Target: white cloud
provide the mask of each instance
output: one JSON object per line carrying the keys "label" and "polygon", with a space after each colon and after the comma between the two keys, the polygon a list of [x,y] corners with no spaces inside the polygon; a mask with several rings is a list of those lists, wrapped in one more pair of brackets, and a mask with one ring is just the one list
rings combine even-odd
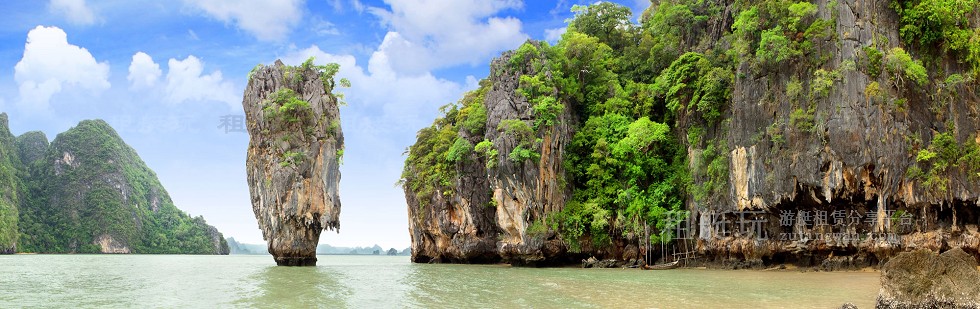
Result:
{"label": "white cloud", "polygon": [[545,37],[545,40],[549,42],[554,43],[560,40],[561,36],[567,31],[567,27],[561,27],[559,28],[545,29],[544,33]]}
{"label": "white cloud", "polygon": [[237,27],[250,33],[260,40],[267,41],[277,41],[284,40],[292,29],[297,25],[302,17],[302,6],[306,0],[184,0],[184,3],[201,10],[215,19],[228,23],[234,23]]}
{"label": "white cloud", "polygon": [[399,73],[416,74],[464,63],[475,64],[492,56],[497,52],[519,46],[528,36],[522,32],[522,24],[520,20],[512,17],[495,17],[499,12],[510,9],[520,9],[523,2],[514,0],[494,0],[490,1],[476,0],[443,1],[433,0],[385,0],[392,10],[370,7],[369,11],[380,18],[391,30],[386,36],[379,51],[385,53],[392,68]]}
{"label": "white cloud", "polygon": [[351,106],[370,109],[370,114],[375,114],[381,118],[371,123],[382,123],[393,131],[399,131],[407,127],[420,127],[420,124],[431,122],[431,115],[437,106],[456,101],[465,87],[455,82],[437,78],[430,74],[405,75],[397,73],[391,68],[387,60],[387,55],[379,50],[372,55],[366,69],[358,64],[352,55],[335,55],[324,52],[318,46],[314,45],[306,49],[295,51],[282,58],[284,63],[298,65],[311,56],[315,56],[317,64],[338,63],[341,68],[337,75],[338,78],[348,78],[352,84],[351,88],[337,90],[344,93]]}
{"label": "white cloud", "polygon": [[87,6],[84,0],[51,0],[48,5],[49,12],[65,16],[67,20],[71,23],[79,25],[90,25],[96,22],[96,16],[92,9]]}
{"label": "white cloud", "polygon": [[341,34],[337,28],[334,24],[319,17],[315,17],[311,22],[311,27],[310,25],[309,30],[315,33],[320,36],[335,35]]}
{"label": "white cloud", "polygon": [[240,103],[238,98],[235,94],[233,86],[230,82],[224,81],[221,71],[215,71],[207,75],[202,75],[204,63],[194,56],[188,56],[184,61],[171,58],[168,62],[168,72],[166,78],[164,100],[169,103],[176,104],[185,102],[204,101],[213,101],[226,103],[234,108]]}
{"label": "white cloud", "polygon": [[143,52],[138,52],[132,56],[132,61],[129,67],[129,74],[127,79],[130,83],[132,89],[142,89],[149,88],[155,85],[157,81],[162,74],[159,64],[155,63],[150,56]]}
{"label": "white cloud", "polygon": [[567,0],[558,0],[554,8],[553,8],[549,11],[549,15],[556,16],[563,13],[567,13],[568,11],[566,7],[565,7],[567,4]]}
{"label": "white cloud", "polygon": [[108,80],[109,72],[109,64],[105,62],[98,63],[88,50],[68,43],[66,34],[61,28],[38,26],[29,32],[22,59],[15,66],[15,79],[19,86],[20,97],[23,104],[41,109],[46,108],[51,97],[65,88],[72,87],[77,87],[96,93],[100,93],[111,86]]}
{"label": "white cloud", "polygon": [[[355,11],[362,14],[366,7],[360,0],[348,0],[350,8]],[[330,0],[330,3],[335,11],[340,12],[344,11],[346,7],[345,8],[344,0]]]}

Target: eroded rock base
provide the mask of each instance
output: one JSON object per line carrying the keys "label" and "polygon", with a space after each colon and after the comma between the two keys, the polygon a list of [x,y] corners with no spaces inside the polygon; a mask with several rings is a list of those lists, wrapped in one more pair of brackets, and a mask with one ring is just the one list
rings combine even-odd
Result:
{"label": "eroded rock base", "polygon": [[317,258],[315,257],[276,257],[275,259],[278,266],[316,266]]}

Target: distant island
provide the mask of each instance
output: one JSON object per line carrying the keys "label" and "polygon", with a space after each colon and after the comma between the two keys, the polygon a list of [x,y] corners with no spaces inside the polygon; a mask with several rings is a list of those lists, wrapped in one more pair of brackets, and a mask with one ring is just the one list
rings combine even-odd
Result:
{"label": "distant island", "polygon": [[127,145],[109,124],[101,120],[85,120],[67,131],[60,134],[50,143],[43,132],[33,131],[14,137],[9,131],[7,114],[0,112],[0,253],[150,253],[173,254],[229,254],[229,248],[222,234],[202,217],[192,217],[176,207],[154,172],[139,157],[134,149]]}
{"label": "distant island", "polygon": [[[367,247],[337,247],[326,244],[321,244],[317,246],[316,254],[321,255],[372,255],[409,256],[411,253],[411,249],[407,248],[400,250],[394,248],[384,249],[378,245]],[[264,255],[268,254],[266,245],[262,244],[252,244],[240,243],[232,237],[226,239],[230,249],[230,254],[235,255]]]}

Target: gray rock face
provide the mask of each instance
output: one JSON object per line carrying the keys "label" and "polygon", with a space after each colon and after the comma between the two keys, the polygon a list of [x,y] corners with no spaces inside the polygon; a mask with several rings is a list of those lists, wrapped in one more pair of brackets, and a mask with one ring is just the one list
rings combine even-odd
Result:
{"label": "gray rock face", "polygon": [[[500,240],[497,244],[497,250],[502,257],[512,263],[525,264],[540,263],[556,257],[566,249],[553,234],[533,235],[527,233],[528,227],[538,221],[543,221],[546,214],[562,210],[569,192],[559,185],[559,179],[564,177],[563,159],[566,147],[574,133],[576,121],[570,112],[571,108],[566,108],[558,117],[554,126],[540,136],[541,144],[539,149],[540,159],[536,162],[529,161],[515,162],[503,156],[495,168],[487,171],[493,201],[496,205],[496,223],[501,233]],[[519,119],[531,125],[533,121],[532,107],[523,96],[517,94],[520,76],[536,74],[531,64],[522,65],[516,70],[508,66],[512,54],[506,53],[491,63],[492,87],[486,97],[488,116],[486,138],[499,147],[501,154],[507,154],[521,143],[517,138],[501,130],[495,130],[504,120]]]}
{"label": "gray rock face", "polygon": [[339,194],[340,171],[339,166],[344,144],[340,123],[337,97],[332,96],[333,80],[321,80],[320,72],[316,68],[288,67],[278,61],[273,65],[259,68],[254,72],[244,93],[243,105],[250,139],[246,165],[253,209],[268,246],[278,265],[299,266],[316,265],[315,250],[321,232],[326,229],[339,230],[340,199]]}
{"label": "gray rock face", "polygon": [[[802,61],[789,61],[777,70],[760,71],[746,62],[739,66],[727,122],[710,134],[725,140],[730,149],[729,189],[714,200],[689,204],[689,209],[701,219],[744,211],[760,211],[766,214],[768,239],[759,240],[754,237],[730,237],[710,228],[714,222],[702,222],[698,249],[704,254],[725,259],[771,258],[782,256],[804,266],[817,266],[825,258],[847,252],[860,258],[860,262],[849,264],[849,268],[875,266],[878,261],[903,251],[921,247],[937,251],[957,247],[978,249],[976,202],[980,196],[980,188],[966,168],[953,168],[939,175],[949,185],[945,191],[931,187],[922,179],[910,177],[908,171],[916,165],[916,152],[927,147],[939,133],[950,132],[958,144],[975,143],[980,124],[975,105],[980,100],[967,84],[944,89],[942,83],[894,87],[884,73],[874,78],[865,72],[865,47],[873,47],[885,53],[896,47],[911,48],[900,39],[897,16],[886,2],[846,0],[833,7],[827,0],[819,0],[817,17],[825,19],[836,17],[835,38],[816,44],[817,49],[832,56],[819,67],[841,73],[826,96],[795,102],[787,93],[787,84],[794,80],[802,82],[804,94],[809,92],[817,69]],[[832,215],[836,210],[859,218],[856,225],[835,226],[833,217],[823,226],[799,219],[801,214],[814,215],[817,210]],[[805,130],[793,124],[791,112],[812,108],[813,129]],[[965,70],[949,57],[939,60],[944,71],[929,71],[938,78]],[[883,93],[879,99],[865,93],[871,83],[879,83]],[[784,226],[779,223],[783,212],[791,212],[796,220]],[[966,94],[945,99],[935,94],[955,91]],[[895,106],[898,99],[908,103],[903,109]],[[908,226],[897,217],[907,214]],[[944,105],[943,110],[937,111],[935,106]]]}
{"label": "gray rock face", "polygon": [[980,308],[980,271],[978,271],[976,258],[959,248],[938,255],[928,250],[919,250],[899,254],[884,265],[881,274],[881,287],[875,308]]}
{"label": "gray rock face", "polygon": [[564,174],[563,158],[566,146],[570,141],[576,121],[567,109],[559,115],[555,125],[540,136],[531,136],[542,141],[533,150],[540,154],[540,159],[517,162],[509,159],[507,154],[526,141],[501,129],[501,122],[519,120],[531,126],[533,122],[532,108],[525,98],[516,92],[521,75],[534,74],[531,63],[514,68],[508,65],[513,53],[507,52],[492,61],[488,89],[483,99],[487,114],[484,134],[475,134],[462,127],[457,134],[473,145],[485,140],[492,143],[500,153],[495,162],[487,164],[486,159],[475,153],[456,165],[457,175],[450,188],[442,188],[441,192],[448,190],[454,194],[434,194],[426,207],[419,207],[421,203],[409,188],[405,188],[409,217],[409,227],[413,243],[413,262],[445,262],[474,263],[502,261],[522,265],[538,265],[551,262],[556,258],[562,258],[567,249],[554,232],[528,233],[529,227],[536,222],[543,221],[547,213],[559,211],[563,208],[568,194],[559,184],[559,180]]}

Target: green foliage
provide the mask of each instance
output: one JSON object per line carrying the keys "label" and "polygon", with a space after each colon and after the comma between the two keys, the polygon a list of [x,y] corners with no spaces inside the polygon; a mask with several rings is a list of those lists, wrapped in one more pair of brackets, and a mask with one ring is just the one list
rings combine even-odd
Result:
{"label": "green foliage", "polygon": [[526,122],[518,119],[508,119],[500,122],[498,126],[498,130],[503,130],[504,133],[518,140],[520,144],[529,143],[534,133],[530,126],[528,126]]}
{"label": "green foliage", "polygon": [[[424,128],[418,132],[416,143],[409,147],[400,182],[408,190],[414,193],[420,207],[428,206],[435,192],[439,191],[446,195],[453,194],[454,179],[457,175],[456,163],[463,162],[473,150],[487,159],[487,168],[492,168],[497,162],[497,151],[489,141],[482,141],[475,147],[467,140],[459,136],[461,129],[471,134],[482,134],[485,129],[486,116],[486,107],[483,100],[490,86],[489,82],[485,80],[480,82],[480,88],[466,94],[459,104],[452,104],[441,107],[442,116],[437,118],[430,127]],[[529,132],[531,128],[522,123],[525,127],[519,128]]]}
{"label": "green foliage", "polygon": [[328,123],[327,132],[328,132],[333,135],[337,135],[339,133],[340,127],[340,123],[339,119],[333,119],[335,120],[331,120],[329,124]]}
{"label": "green foliage", "polygon": [[535,115],[534,128],[538,130],[551,127],[555,125],[559,114],[564,110],[564,105],[558,102],[554,97],[548,96],[545,96],[538,98],[532,108],[533,114]]}
{"label": "green foliage", "polygon": [[868,84],[865,89],[865,93],[866,101],[870,102],[874,99],[881,99],[884,95],[879,83],[875,81]]}
{"label": "green foliage", "polygon": [[564,209],[557,213],[552,214],[549,219],[552,230],[559,230],[564,239],[569,246],[569,250],[573,252],[577,252],[581,251],[581,245],[580,241],[584,235],[590,235],[594,243],[598,245],[608,244],[610,239],[608,228],[610,218],[610,212],[594,203],[584,203],[575,201],[571,201],[566,204]]}
{"label": "green foliage", "polygon": [[25,167],[21,164],[14,138],[7,127],[7,114],[0,114],[0,150],[0,252],[14,249],[17,243],[19,226],[19,216],[18,205],[24,197],[22,179]]}
{"label": "green foliage", "polygon": [[526,42],[519,47],[510,58],[509,63],[512,68],[518,68],[529,60],[536,59],[541,57],[541,53],[538,49],[537,46],[530,42]]}
{"label": "green foliage", "polygon": [[736,55],[742,55],[749,54],[753,49],[751,46],[759,32],[761,26],[760,14],[757,6],[753,6],[740,12],[737,16],[732,26],[733,34],[737,39],[734,43],[733,49]]}
{"label": "green foliage", "polygon": [[832,20],[818,19],[814,18],[818,9],[817,5],[806,1],[778,0],[765,0],[735,5],[742,8],[740,12],[735,13],[735,20],[732,26],[732,36],[734,40],[732,47],[728,52],[730,57],[740,58],[746,55],[754,55],[747,60],[764,65],[764,67],[773,68],[784,62],[818,50],[814,50],[815,44],[830,40],[836,35],[835,28],[836,22]]}
{"label": "green foliage", "polygon": [[830,41],[836,37],[835,27],[836,25],[834,20],[820,19],[816,19],[806,30],[803,35],[803,41],[799,43],[800,47],[799,48],[801,52],[806,53],[812,52],[813,50],[814,43],[818,43],[822,41]]}
{"label": "green foliage", "polygon": [[498,150],[495,148],[493,143],[487,140],[483,140],[477,144],[474,148],[475,152],[483,156],[486,161],[486,168],[491,169],[495,168],[497,163],[498,157]]}
{"label": "green foliage", "polygon": [[779,25],[774,28],[762,31],[761,37],[758,48],[756,52],[756,58],[766,64],[774,66],[779,64],[788,59],[799,56],[803,53],[794,48],[791,41],[783,35],[783,30]]}
{"label": "green foliage", "polygon": [[569,22],[569,30],[587,35],[596,38],[601,42],[615,49],[621,49],[630,44],[633,29],[637,26],[630,21],[632,14],[629,8],[622,5],[610,2],[597,2],[596,4],[587,6],[575,5],[571,8],[575,15]]}
{"label": "green foliage", "polygon": [[540,154],[530,149],[526,148],[522,145],[518,145],[513,148],[508,157],[511,162],[518,163],[524,162],[528,160],[536,161],[540,158]]}
{"label": "green foliage", "polygon": [[[339,92],[335,92],[338,81],[335,81],[335,75],[340,71],[340,65],[336,63],[328,63],[324,65],[314,65],[315,57],[311,56],[298,67],[287,67],[287,71],[294,71],[294,76],[301,78],[293,83],[298,85],[302,80],[304,72],[312,70],[320,77],[324,90],[332,94],[337,100],[338,105],[345,106],[344,94]],[[345,78],[341,78],[339,81],[339,86],[345,88],[351,87],[351,82]]]}
{"label": "green foliage", "polygon": [[421,208],[427,206],[437,189],[441,190],[445,194],[452,194],[453,179],[456,175],[455,163],[446,160],[449,149],[458,139],[456,127],[454,123],[458,114],[456,106],[442,108],[444,116],[436,119],[432,126],[423,129],[418,132],[416,143],[409,147],[405,165],[402,174],[402,184],[413,193]]}
{"label": "green foliage", "polygon": [[551,83],[543,70],[535,75],[522,75],[520,78],[520,86],[517,91],[531,103],[533,115],[535,116],[534,125],[534,130],[537,131],[554,126],[560,113],[564,110],[564,105],[558,102],[554,95],[556,90],[552,82]]}
{"label": "green foliage", "polygon": [[702,181],[692,184],[691,192],[695,202],[702,203],[708,202],[709,198],[717,197],[723,194],[728,185],[729,169],[728,149],[726,143],[722,140],[710,142],[702,151],[692,170],[693,177]]}
{"label": "green foliage", "polygon": [[799,80],[794,78],[787,82],[786,89],[786,94],[788,98],[789,98],[791,102],[796,103],[800,102],[803,98],[803,91],[802,84]]}
{"label": "green foliage", "polygon": [[578,32],[571,31],[566,33],[558,44],[548,55],[553,65],[549,81],[561,91],[561,95],[569,101],[579,103],[583,108],[580,113],[593,114],[602,109],[602,103],[615,95],[615,90],[619,86],[618,77],[613,71],[618,65],[612,49],[598,39]]}
{"label": "green foliage", "polygon": [[461,101],[462,107],[459,115],[462,120],[462,128],[469,132],[470,134],[481,135],[484,133],[487,119],[487,110],[484,101],[484,99],[489,88],[489,84],[485,80],[481,82],[481,87],[474,91],[467,93]]}
{"label": "green foliage", "polygon": [[663,98],[668,111],[679,114],[696,110],[708,124],[714,124],[721,117],[723,108],[731,99],[731,86],[734,78],[730,69],[715,67],[701,54],[690,52],[683,55],[662,72],[653,86],[654,94],[658,97]]}
{"label": "green foliage", "polygon": [[950,172],[957,171],[963,172],[973,181],[980,179],[980,146],[971,139],[962,144],[958,143],[954,135],[948,132],[935,135],[927,148],[919,150],[916,154],[916,165],[909,168],[907,175],[911,178],[921,180],[923,186],[936,193],[943,194],[949,192]]}
{"label": "green foliage", "polygon": [[787,8],[789,12],[786,24],[790,25],[794,29],[801,29],[800,25],[803,19],[813,15],[817,12],[818,8],[816,4],[804,1],[790,4]]}
{"label": "green foliage", "polygon": [[[519,77],[519,84],[516,92],[523,97],[530,103],[534,117],[533,123],[534,131],[543,131],[552,127],[557,123],[558,117],[564,109],[564,105],[558,100],[557,84],[564,82],[559,66],[562,62],[552,60],[562,48],[551,47],[544,43],[534,43],[528,42],[521,46],[510,59],[511,69],[518,69],[520,64],[531,63],[524,69],[525,73]],[[575,33],[566,34],[565,38],[576,35]]]}
{"label": "green foliage", "polygon": [[925,68],[919,60],[913,60],[911,56],[903,49],[899,47],[891,48],[889,53],[885,58],[885,67],[890,74],[892,79],[899,85],[904,84],[904,80],[907,79],[920,86],[925,85],[928,81],[928,75]]}
{"label": "green foliage", "polygon": [[876,78],[880,75],[882,68],[882,60],[884,55],[881,51],[876,48],[872,46],[867,46],[863,48],[863,49],[867,63],[866,71],[870,77]]}
{"label": "green foliage", "polygon": [[264,65],[260,63],[261,64],[258,64],[251,69],[247,75],[247,80],[251,80],[252,76],[260,69],[264,67]]}
{"label": "green foliage", "polygon": [[541,239],[547,234],[548,230],[548,226],[541,220],[534,220],[531,224],[527,226],[525,230],[525,234],[532,238],[537,238]]}
{"label": "green foliage", "polygon": [[286,151],[280,155],[280,160],[279,165],[283,167],[290,166],[296,166],[300,164],[306,158],[305,154],[301,152],[291,151]]}
{"label": "green foliage", "polygon": [[797,128],[799,130],[803,132],[813,132],[815,126],[814,119],[816,104],[810,104],[809,108],[805,109],[798,107],[793,110],[790,115],[790,124]]}
{"label": "green foliage", "polygon": [[633,47],[626,47],[620,61],[623,65],[623,74],[630,80],[643,83],[652,83],[657,74],[668,66],[691,47],[700,44],[710,44],[714,34],[708,32],[712,24],[716,24],[727,15],[724,3],[716,1],[676,0],[674,1],[661,1],[651,6],[643,15],[642,31],[635,36],[639,42]]}
{"label": "green foliage", "polygon": [[454,144],[451,146],[446,154],[446,159],[451,162],[462,162],[474,149],[474,145],[467,140],[462,138],[457,138]]}
{"label": "green foliage", "polygon": [[311,117],[310,112],[311,112],[309,103],[301,99],[296,92],[288,88],[281,88],[270,95],[268,99],[263,102],[263,110],[270,119],[274,121],[281,119],[291,123],[296,123],[302,121],[308,121]]}
{"label": "green foliage", "polygon": [[[218,245],[212,241],[211,229],[201,217],[192,218],[176,208],[154,174],[128,145],[121,140],[114,130],[101,120],[88,120],[57,136],[42,158],[35,162],[30,169],[31,176],[27,186],[28,198],[22,205],[20,233],[18,250],[22,252],[55,253],[97,253],[100,249],[93,241],[106,235],[136,253],[156,253],[211,254],[218,253]],[[64,162],[59,163],[66,153],[72,155],[74,164],[70,167]]]}
{"label": "green foliage", "polygon": [[825,98],[829,96],[830,92],[834,87],[835,83],[843,78],[842,74],[838,70],[828,71],[821,69],[819,69],[814,72],[813,78],[810,82],[811,90],[810,88],[811,93],[814,98]]}
{"label": "green foliage", "polygon": [[941,45],[944,51],[962,52],[968,50],[973,29],[969,28],[971,23],[970,16],[980,4],[979,0],[897,0],[891,2],[891,6],[900,15],[900,36],[907,42],[913,42],[925,47]]}
{"label": "green foliage", "polygon": [[[589,231],[594,241],[611,234],[607,226],[621,231],[635,233],[642,226],[641,221],[657,224],[663,220],[663,215],[668,211],[683,208],[682,189],[685,185],[685,165],[681,149],[672,136],[668,125],[652,121],[645,116],[635,120],[619,114],[608,113],[601,116],[591,117],[572,139],[567,156],[566,164],[574,190],[573,198],[584,214],[578,214],[566,209],[563,215],[558,216],[558,230],[566,240],[574,240],[580,232]],[[597,216],[608,220],[610,216],[620,218],[616,224],[609,226],[609,222],[594,222]]]}

